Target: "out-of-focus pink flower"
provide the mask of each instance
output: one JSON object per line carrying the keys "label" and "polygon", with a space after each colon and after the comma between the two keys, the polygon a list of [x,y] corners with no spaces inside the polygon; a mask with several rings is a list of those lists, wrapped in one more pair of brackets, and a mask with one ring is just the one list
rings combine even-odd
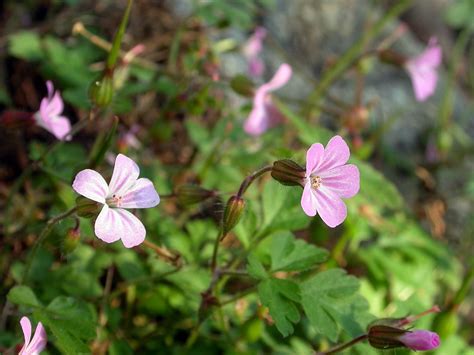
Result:
{"label": "out-of-focus pink flower", "polygon": [[422,351],[436,349],[440,344],[440,339],[437,333],[432,332],[427,330],[416,330],[412,331],[409,331],[400,336],[399,339],[405,346],[413,350],[418,350]]}
{"label": "out-of-focus pink flower", "polygon": [[269,82],[262,85],[256,90],[254,97],[252,110],[244,124],[244,129],[248,134],[256,136],[260,135],[270,128],[281,122],[283,117],[282,115],[272,102],[270,92],[274,91],[282,87],[288,82],[292,74],[292,67],[284,62],[279,68],[272,79]]}
{"label": "out-of-focus pink flower", "polygon": [[442,53],[441,47],[437,42],[436,38],[432,38],[429,43],[426,49],[419,55],[406,61],[405,67],[409,74],[411,79],[415,95],[416,101],[424,101],[434,93],[438,79],[437,68],[441,65]]}
{"label": "out-of-focus pink flower", "polygon": [[246,58],[248,62],[248,70],[250,75],[257,76],[262,76],[264,69],[264,64],[262,60],[259,56],[263,46],[262,43],[266,36],[267,32],[265,28],[261,27],[257,27],[253,34],[250,37],[244,45],[243,49],[243,53]]}
{"label": "out-of-focus pink flower", "polygon": [[159,196],[150,180],[145,178],[138,179],[139,173],[139,168],[135,162],[123,154],[119,154],[116,159],[112,177],[108,185],[99,173],[90,169],[83,170],[77,174],[72,186],[75,191],[85,197],[104,205],[95,222],[95,235],[105,242],[111,243],[121,239],[125,247],[131,248],[140,244],[144,241],[146,233],[145,228],[141,221],[130,212],[125,209],[146,208],[154,207],[159,204],[160,200]]}
{"label": "out-of-focus pink flower", "polygon": [[140,130],[140,126],[137,124],[133,124],[129,129],[121,134],[120,135],[118,141],[118,147],[119,151],[124,152],[129,148],[138,149],[141,147],[141,143],[137,137],[136,135]]}
{"label": "out-of-focus pink flower", "polygon": [[26,317],[21,317],[20,323],[24,336],[24,344],[19,353],[19,355],[38,355],[45,348],[47,341],[47,336],[44,328],[41,322],[39,322],[36,328],[33,338],[31,339],[32,328],[30,320]]}
{"label": "out-of-focus pink flower", "polygon": [[37,124],[51,133],[57,138],[61,140],[70,140],[71,138],[69,134],[71,130],[71,125],[69,119],[66,117],[61,115],[63,111],[64,104],[59,91],[55,91],[51,81],[47,81],[46,84],[48,91],[48,96],[43,98],[40,104],[40,109],[34,115]]}
{"label": "out-of-focus pink flower", "polygon": [[344,221],[347,215],[346,205],[341,198],[350,198],[357,194],[360,184],[360,177],[358,168],[354,165],[350,164],[346,164],[350,156],[349,148],[344,140],[339,136],[334,136],[328,143],[325,149],[321,143],[316,143],[311,146],[307,152],[306,157],[306,172],[304,189],[301,200],[301,205],[305,213],[309,216],[314,216],[318,213],[326,224],[330,227],[336,227]]}

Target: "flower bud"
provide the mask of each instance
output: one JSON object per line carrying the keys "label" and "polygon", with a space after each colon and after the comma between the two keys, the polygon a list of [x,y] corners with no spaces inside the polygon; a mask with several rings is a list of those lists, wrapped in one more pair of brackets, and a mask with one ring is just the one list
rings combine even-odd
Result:
{"label": "flower bud", "polygon": [[202,202],[211,197],[215,196],[215,191],[205,189],[198,185],[189,184],[185,184],[176,188],[175,194],[177,198],[178,204],[184,207],[189,206],[194,204]]}
{"label": "flower bud", "polygon": [[304,186],[305,173],[306,173],[305,169],[295,162],[289,159],[284,159],[275,161],[272,168],[271,175],[277,181],[284,185],[290,186],[294,186],[298,185],[302,187]]}
{"label": "flower bud", "polygon": [[243,198],[234,194],[228,201],[224,211],[223,222],[223,237],[225,237],[229,231],[231,231],[239,221],[245,206],[245,202]]}
{"label": "flower bud", "polygon": [[92,102],[96,105],[100,107],[105,107],[109,105],[112,99],[114,91],[114,86],[113,77],[112,73],[105,72],[101,78],[93,82],[90,87],[89,91],[89,95]]}
{"label": "flower bud", "polygon": [[80,230],[77,228],[71,228],[67,233],[63,242],[62,249],[65,254],[69,254],[75,250],[79,243],[80,239]]}
{"label": "flower bud", "polygon": [[404,343],[399,340],[399,337],[406,333],[407,331],[403,329],[387,325],[380,325],[376,324],[374,325],[369,325],[368,330],[367,338],[371,346],[378,349],[388,349],[400,347],[404,347]]}
{"label": "flower bud", "polygon": [[99,203],[82,196],[80,196],[76,198],[76,212],[78,216],[86,218],[92,218],[96,216],[99,212],[101,208],[100,204]]}
{"label": "flower bud", "polygon": [[390,64],[399,67],[403,67],[407,60],[406,58],[390,49],[386,49],[378,52],[378,56],[380,61],[384,63]]}
{"label": "flower bud", "polygon": [[399,340],[407,347],[413,350],[422,350],[420,351],[431,350],[437,348],[440,344],[440,340],[438,334],[427,330],[417,330],[413,331],[409,331],[399,337]]}
{"label": "flower bud", "polygon": [[243,75],[240,74],[235,76],[231,79],[230,84],[231,88],[237,93],[243,96],[248,97],[252,97],[254,94],[254,90],[252,81],[250,79]]}

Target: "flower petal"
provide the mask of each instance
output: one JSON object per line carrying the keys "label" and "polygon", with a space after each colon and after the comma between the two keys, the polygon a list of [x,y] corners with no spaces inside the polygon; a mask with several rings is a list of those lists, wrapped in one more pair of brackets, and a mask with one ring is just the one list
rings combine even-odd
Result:
{"label": "flower petal", "polygon": [[61,140],[71,140],[71,136],[69,134],[71,130],[71,126],[70,122],[68,118],[62,116],[58,116],[58,117],[53,118],[50,123],[51,131],[55,136],[57,138]]}
{"label": "flower petal", "polygon": [[313,172],[316,167],[320,165],[322,160],[324,156],[324,149],[323,145],[319,143],[316,143],[311,145],[306,154],[306,176],[309,177],[309,175]]}
{"label": "flower petal", "polygon": [[109,193],[109,189],[106,182],[101,175],[97,172],[90,169],[86,169],[79,172],[76,176],[72,185],[73,189],[79,194],[97,202],[101,203],[105,203],[105,199]]}
{"label": "flower petal", "polygon": [[26,317],[22,317],[20,321],[20,323],[24,336],[24,345],[20,352],[21,355],[22,355],[22,353],[28,346],[30,342],[31,338],[31,331],[32,329],[30,320]]}
{"label": "flower petal", "polygon": [[54,95],[49,102],[47,107],[49,115],[53,116],[57,116],[61,114],[62,113],[64,108],[64,104],[60,94],[57,90]]}
{"label": "flower petal", "polygon": [[339,135],[332,137],[326,146],[324,152],[324,156],[319,165],[315,167],[315,171],[321,172],[332,169],[332,168],[344,165],[348,160],[350,156],[349,148],[345,141]]}
{"label": "flower petal", "polygon": [[48,94],[47,98],[51,99],[53,95],[54,91],[54,87],[52,81],[48,80],[46,83],[46,87],[47,87]]}
{"label": "flower petal", "polygon": [[340,197],[344,198],[348,198],[352,197],[358,193],[360,186],[360,174],[358,169],[355,165],[349,164],[334,168],[330,170],[324,172],[319,175],[322,179],[322,184],[325,188],[329,189],[334,192]]}
{"label": "flower petal", "polygon": [[285,85],[290,79],[292,75],[292,69],[290,65],[285,63],[281,64],[277,71],[271,80],[267,83],[261,86],[267,93],[278,89]]}
{"label": "flower petal", "polygon": [[145,178],[141,178],[136,181],[134,185],[130,187],[122,197],[121,207],[126,208],[148,208],[157,206],[159,204],[160,200],[159,196],[153,184],[149,179]]}
{"label": "flower petal", "polygon": [[409,72],[416,100],[421,102],[426,100],[429,97],[435,92],[436,86],[438,79],[438,74],[436,70],[429,68],[418,68],[409,66],[411,67],[407,67],[408,72]]}
{"label": "flower petal", "polygon": [[308,181],[305,185],[302,196],[301,201],[301,205],[304,211],[307,215],[312,217],[316,215],[317,213],[317,206],[316,195],[315,197],[314,192],[311,188],[311,185]]}
{"label": "flower petal", "polygon": [[120,208],[110,208],[106,205],[105,204],[95,223],[95,232],[98,238],[108,243],[112,243],[120,239],[126,248],[131,248],[140,244],[144,241],[146,233],[145,228],[141,221],[130,212]]}
{"label": "flower petal", "polygon": [[116,194],[121,196],[135,183],[138,178],[140,170],[137,164],[133,160],[122,154],[118,154],[115,162],[113,174],[111,180],[109,184],[109,189],[111,194]]}
{"label": "flower petal", "polygon": [[107,243],[111,243],[116,241],[120,239],[123,232],[121,224],[120,216],[116,213],[115,214],[115,209],[110,208],[108,205],[104,205],[101,211],[96,220],[94,227],[95,233],[97,237]]}
{"label": "flower petal", "polygon": [[267,111],[264,102],[261,103],[255,99],[253,108],[244,124],[244,128],[245,132],[251,135],[256,136],[263,134],[269,127],[269,119]]}
{"label": "flower petal", "polygon": [[347,209],[345,204],[337,194],[326,188],[322,185],[318,190],[314,191],[317,207],[317,211],[323,220],[329,227],[333,228],[337,226],[342,223],[345,219],[347,215]]}
{"label": "flower petal", "polygon": [[44,328],[41,322],[39,322],[36,328],[35,333],[31,342],[28,347],[30,352],[38,354],[45,348],[47,341],[47,336]]}

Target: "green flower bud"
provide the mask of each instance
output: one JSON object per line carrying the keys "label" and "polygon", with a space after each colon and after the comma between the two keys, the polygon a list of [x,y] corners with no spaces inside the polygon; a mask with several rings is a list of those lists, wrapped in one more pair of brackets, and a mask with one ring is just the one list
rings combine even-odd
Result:
{"label": "green flower bud", "polygon": [[229,231],[230,231],[236,226],[240,219],[245,206],[245,202],[243,198],[234,194],[228,201],[224,211],[223,222],[223,237],[225,237]]}
{"label": "green flower bud", "polygon": [[282,159],[274,162],[271,173],[272,177],[279,182],[284,185],[291,186],[298,186],[304,187],[304,183],[305,177],[306,172],[304,168],[299,165],[295,162],[289,159]]}
{"label": "green flower bud", "polygon": [[254,93],[254,89],[252,81],[247,77],[241,74],[235,76],[231,79],[230,84],[231,88],[237,93],[243,96],[248,97],[252,97]]}
{"label": "green flower bud", "polygon": [[80,239],[80,230],[77,228],[71,228],[67,233],[63,242],[62,249],[65,254],[69,254],[75,250],[79,243]]}
{"label": "green flower bud", "polygon": [[78,216],[86,218],[93,218],[99,213],[102,206],[97,202],[91,200],[85,197],[81,196],[80,196],[76,198],[76,212]]}
{"label": "green flower bud", "polygon": [[189,184],[185,184],[176,188],[175,194],[177,198],[179,205],[185,207],[202,202],[216,195],[215,191],[209,190],[203,188],[198,185]]}
{"label": "green flower bud", "polygon": [[114,91],[114,86],[113,77],[112,73],[104,72],[103,76],[99,79],[93,82],[90,87],[89,91],[89,95],[92,102],[96,105],[100,107],[105,107],[109,105],[112,99]]}
{"label": "green flower bud", "polygon": [[404,345],[399,339],[401,335],[402,335],[408,332],[403,329],[386,325],[379,325],[369,325],[368,330],[367,338],[371,346],[378,349],[388,349],[400,347],[403,347]]}

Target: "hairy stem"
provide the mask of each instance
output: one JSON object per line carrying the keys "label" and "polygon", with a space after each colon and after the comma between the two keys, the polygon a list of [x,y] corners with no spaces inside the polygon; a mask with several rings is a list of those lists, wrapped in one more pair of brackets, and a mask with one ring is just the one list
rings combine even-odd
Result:
{"label": "hairy stem", "polygon": [[75,206],[69,210],[59,215],[54,217],[49,220],[38,237],[34,245],[30,255],[28,257],[27,261],[21,282],[22,285],[27,282],[32,263],[40,247],[44,241],[51,231],[55,224],[68,217],[75,213],[77,208]]}
{"label": "hairy stem", "polygon": [[320,352],[315,352],[315,355],[326,355],[333,354],[337,353],[358,343],[366,339],[367,339],[368,334],[363,334],[347,342],[340,345],[334,347],[326,351]]}
{"label": "hairy stem", "polygon": [[242,197],[245,192],[250,185],[259,177],[265,173],[271,171],[272,169],[272,165],[270,165],[262,168],[256,171],[250,175],[245,178],[243,182],[242,182],[238,191],[237,196]]}

